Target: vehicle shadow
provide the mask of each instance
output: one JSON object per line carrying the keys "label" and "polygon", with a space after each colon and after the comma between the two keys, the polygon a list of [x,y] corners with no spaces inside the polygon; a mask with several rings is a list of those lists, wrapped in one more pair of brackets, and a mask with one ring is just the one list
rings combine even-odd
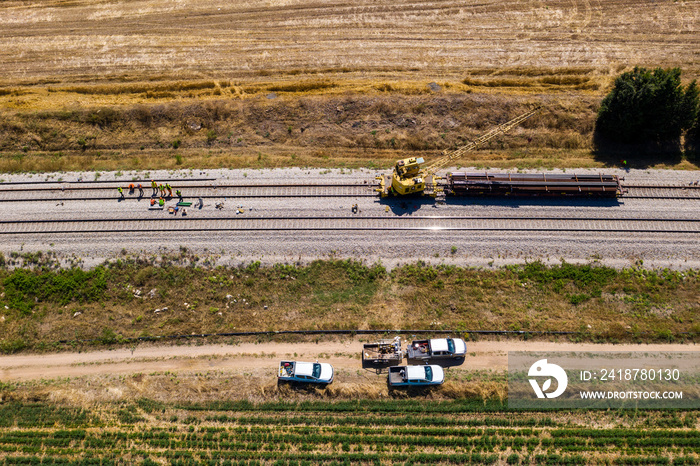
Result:
{"label": "vehicle shadow", "polygon": [[435,199],[428,196],[408,196],[406,197],[388,197],[378,199],[378,203],[383,206],[388,206],[390,211],[394,214],[400,216],[408,216],[419,211],[421,209],[438,207],[440,201],[436,201]]}
{"label": "vehicle shadow", "polygon": [[314,383],[294,381],[286,381],[278,380],[277,383],[278,390],[282,392],[293,392],[303,394],[316,394],[318,390],[322,390],[326,388],[329,384]]}
{"label": "vehicle shadow", "polygon": [[419,397],[426,397],[431,395],[437,390],[439,390],[439,386],[410,387],[393,387],[387,383],[388,394],[391,398],[400,399]]}
{"label": "vehicle shadow", "polygon": [[441,206],[458,207],[500,207],[514,209],[525,207],[604,207],[608,208],[620,206],[624,198],[605,198],[593,197],[581,198],[569,197],[565,198],[557,197],[521,197],[515,196],[511,197],[467,196],[449,196],[442,199],[434,199],[430,197],[390,198],[383,198],[376,201],[381,205],[388,206],[393,215],[402,216],[410,216],[419,212],[425,214],[427,209],[438,211]]}

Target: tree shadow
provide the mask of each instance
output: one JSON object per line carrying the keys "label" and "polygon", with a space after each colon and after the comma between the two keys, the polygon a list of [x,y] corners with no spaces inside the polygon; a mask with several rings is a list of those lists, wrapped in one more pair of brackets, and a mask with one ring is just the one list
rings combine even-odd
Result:
{"label": "tree shadow", "polygon": [[616,167],[642,169],[646,169],[662,163],[670,165],[677,165],[683,160],[684,154],[680,141],[656,142],[650,142],[635,144],[624,144],[612,141],[604,136],[596,129],[593,135],[593,153],[594,159],[608,167]]}
{"label": "tree shadow", "polygon": [[[700,134],[696,135],[689,135],[686,137],[685,148],[685,156],[686,160],[700,168]],[[699,130],[694,130],[700,133],[700,128]]]}

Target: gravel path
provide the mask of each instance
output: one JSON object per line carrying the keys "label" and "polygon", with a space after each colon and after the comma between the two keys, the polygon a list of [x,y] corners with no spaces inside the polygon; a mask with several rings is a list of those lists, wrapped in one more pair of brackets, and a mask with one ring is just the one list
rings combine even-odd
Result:
{"label": "gravel path", "polygon": [[[144,344],[131,348],[73,353],[0,356],[0,380],[11,382],[42,379],[82,377],[88,375],[108,375],[136,373],[194,371],[223,371],[229,373],[251,373],[257,371],[273,380],[280,359],[290,359],[314,361],[321,359],[331,363],[337,369],[344,369],[346,377],[362,367],[358,357],[362,349],[362,341],[358,339],[340,341],[325,341],[321,343],[243,343],[234,345],[171,346]],[[481,370],[506,371],[508,363],[508,351],[617,351],[645,352],[696,351],[696,345],[680,344],[637,344],[631,345],[507,340],[468,342],[467,365],[450,368],[451,372],[466,372]]]}
{"label": "gravel path", "polygon": [[[4,235],[0,250],[7,257],[13,252],[55,251],[62,258],[80,258],[84,266],[93,266],[126,253],[150,256],[165,253],[178,254],[182,246],[197,255],[223,265],[237,265],[257,260],[265,264],[281,262],[306,262],[319,258],[360,258],[370,263],[378,261],[389,267],[420,260],[466,266],[497,266],[529,260],[583,262],[597,261],[612,266],[623,267],[642,263],[647,267],[700,268],[700,244],[697,233],[669,234],[539,232],[535,233],[474,231],[358,232],[280,232],[171,232],[120,234],[86,234]],[[657,218],[700,219],[699,201],[634,199],[606,200],[515,199],[460,198],[438,203],[431,199],[388,201],[373,197],[238,199],[206,199],[204,209],[189,209],[190,217],[235,216],[348,216],[352,205],[358,203],[360,215],[393,217],[398,216],[448,215],[487,217],[530,217]],[[215,178],[211,185],[230,183],[372,183],[375,173],[368,170],[323,170],[277,169],[273,170],[219,170],[114,174],[102,172],[98,181],[122,180],[124,186],[135,179]],[[88,201],[0,203],[2,220],[85,218],[168,218],[166,211],[148,211],[148,200],[117,202],[116,189],[113,200]],[[618,174],[629,184],[687,185],[700,178],[699,172],[658,170],[606,170],[600,172]],[[9,188],[8,182],[56,181],[58,186],[81,178],[85,181],[95,180],[95,173],[61,173],[37,175],[5,175],[3,188]],[[176,189],[181,187],[187,197],[187,183],[170,182]],[[225,201],[224,211],[215,210],[214,203]],[[576,173],[598,173],[598,170],[576,170]]]}

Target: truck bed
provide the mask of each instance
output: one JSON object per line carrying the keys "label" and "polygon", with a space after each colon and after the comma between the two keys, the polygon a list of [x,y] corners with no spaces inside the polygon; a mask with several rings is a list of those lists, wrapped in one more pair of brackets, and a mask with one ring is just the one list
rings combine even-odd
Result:
{"label": "truck bed", "polygon": [[402,371],[406,369],[403,365],[398,367],[389,367],[389,385],[399,385],[405,383]]}
{"label": "truck bed", "polygon": [[407,346],[406,355],[410,363],[415,362],[419,364],[427,361],[430,357],[430,349],[428,340],[421,340],[413,342]]}
{"label": "truck bed", "polygon": [[400,346],[400,342],[389,340],[383,340],[376,343],[363,344],[362,367],[379,369],[397,365],[401,363],[403,357]]}
{"label": "truck bed", "polygon": [[279,377],[292,377],[294,374],[294,366],[292,361],[282,361],[281,363],[280,361],[279,372]]}

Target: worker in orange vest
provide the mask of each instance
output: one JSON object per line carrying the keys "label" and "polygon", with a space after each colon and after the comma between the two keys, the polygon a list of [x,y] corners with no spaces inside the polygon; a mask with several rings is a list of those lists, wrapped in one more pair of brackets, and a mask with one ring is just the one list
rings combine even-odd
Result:
{"label": "worker in orange vest", "polygon": [[144,192],[141,184],[138,184],[139,195],[139,199],[140,198],[144,196]]}

